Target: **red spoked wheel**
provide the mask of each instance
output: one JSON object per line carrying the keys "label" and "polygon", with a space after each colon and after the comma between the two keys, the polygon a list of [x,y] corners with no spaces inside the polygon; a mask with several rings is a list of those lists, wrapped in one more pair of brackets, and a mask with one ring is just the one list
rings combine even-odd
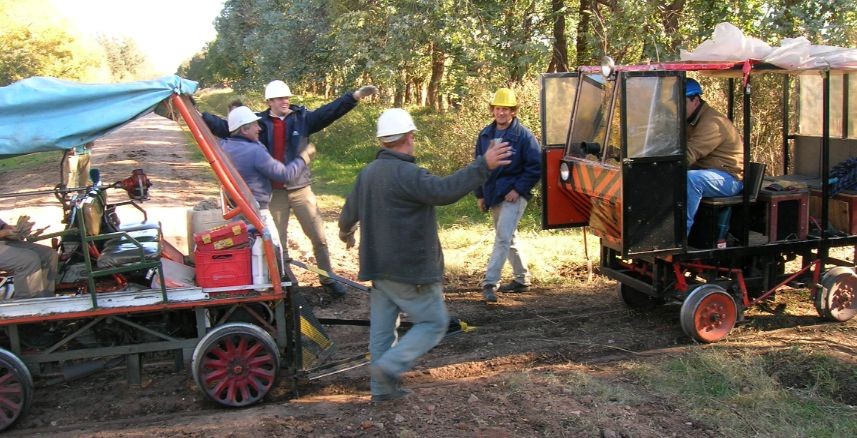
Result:
{"label": "red spoked wheel", "polygon": [[0,349],[0,431],[4,430],[11,426],[28,411],[32,401],[34,388],[32,377],[27,367],[16,355],[4,349]]}
{"label": "red spoked wheel", "polygon": [[214,329],[201,340],[195,349],[191,365],[194,379],[208,398],[224,406],[233,407],[242,407],[251,405],[263,399],[269,392],[276,382],[280,366],[280,358],[277,345],[269,334],[255,325],[243,323],[230,323]]}
{"label": "red spoked wheel", "polygon": [[837,267],[828,271],[822,278],[820,291],[819,289],[816,298],[816,307],[820,316],[828,320],[842,322],[847,321],[857,315],[857,276],[852,268],[844,267]]}
{"label": "red spoked wheel", "polygon": [[711,284],[704,284],[697,287],[689,293],[681,308],[680,315],[681,326],[684,332],[698,342],[711,343],[724,339],[735,325],[738,315],[737,305],[733,297],[720,286]]}

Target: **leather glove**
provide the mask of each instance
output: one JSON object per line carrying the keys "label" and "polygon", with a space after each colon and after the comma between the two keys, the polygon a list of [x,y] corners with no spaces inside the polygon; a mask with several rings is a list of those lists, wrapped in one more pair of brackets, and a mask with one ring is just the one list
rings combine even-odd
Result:
{"label": "leather glove", "polygon": [[354,98],[359,101],[366,97],[374,95],[378,92],[378,88],[373,85],[367,85],[361,87],[352,94]]}
{"label": "leather glove", "polygon": [[356,243],[356,238],[355,240],[354,232],[347,233],[340,230],[339,235],[340,240],[346,244],[346,249],[350,249],[354,247]]}
{"label": "leather glove", "polygon": [[316,149],[313,143],[309,143],[300,154],[300,157],[304,160],[306,164],[309,164],[316,154]]}

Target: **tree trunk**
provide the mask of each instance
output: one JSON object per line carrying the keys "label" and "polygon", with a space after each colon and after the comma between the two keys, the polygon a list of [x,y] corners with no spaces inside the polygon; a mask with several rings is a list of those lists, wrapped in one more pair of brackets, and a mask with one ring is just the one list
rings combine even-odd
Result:
{"label": "tree trunk", "polygon": [[576,65],[588,65],[592,63],[590,51],[586,39],[586,35],[588,35],[590,31],[592,0],[579,0],[579,19],[577,27],[576,44]]}
{"label": "tree trunk", "polygon": [[674,55],[679,53],[679,48],[682,41],[679,31],[679,23],[685,4],[685,0],[674,0],[670,3],[659,6],[661,13],[661,20],[665,33],[670,36],[670,41],[668,49],[670,53]]}
{"label": "tree trunk", "polygon": [[428,85],[427,95],[428,105],[437,112],[442,110],[440,91],[441,82],[443,78],[445,66],[446,55],[443,49],[439,48],[436,44],[432,43],[431,46],[431,57],[432,61],[431,76]]}
{"label": "tree trunk", "polygon": [[[522,82],[528,66],[525,60],[525,49],[533,33],[533,20],[535,13],[535,1],[531,1],[528,5],[525,11],[522,19],[521,30],[516,34],[520,37],[516,45],[518,48],[513,50],[513,54],[510,75],[510,82],[514,84],[519,84]],[[514,20],[512,8],[508,8],[509,12],[507,15],[507,31],[508,35],[515,35]]]}
{"label": "tree trunk", "polygon": [[554,40],[551,60],[548,68],[548,72],[564,72],[568,71],[568,57],[567,48],[568,44],[565,32],[565,16],[563,11],[565,4],[565,0],[551,0],[552,14],[554,22],[553,25],[553,34]]}

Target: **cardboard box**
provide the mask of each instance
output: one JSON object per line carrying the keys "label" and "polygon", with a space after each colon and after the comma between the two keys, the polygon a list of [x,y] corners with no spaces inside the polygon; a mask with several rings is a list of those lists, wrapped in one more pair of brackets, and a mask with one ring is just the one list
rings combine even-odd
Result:
{"label": "cardboard box", "polygon": [[243,221],[236,221],[213,228],[206,231],[194,234],[193,238],[196,245],[195,251],[215,251],[234,247],[245,244],[249,241],[249,236],[247,226]]}
{"label": "cardboard box", "polygon": [[[828,218],[832,226],[838,230],[853,235],[857,234],[857,195],[853,194],[840,193],[828,200]],[[812,190],[810,198],[810,216],[820,220],[821,218],[821,190]]]}
{"label": "cardboard box", "polygon": [[195,243],[193,237],[196,234],[228,223],[228,221],[224,220],[220,209],[202,210],[194,210],[191,208],[187,210],[187,232],[186,236],[187,248],[187,253],[192,260],[195,247]]}
{"label": "cardboard box", "polygon": [[[172,260],[162,257],[161,261],[164,275],[166,288],[173,288],[194,287],[194,268]],[[151,287],[154,289],[160,288],[160,277],[156,272],[152,277]]]}

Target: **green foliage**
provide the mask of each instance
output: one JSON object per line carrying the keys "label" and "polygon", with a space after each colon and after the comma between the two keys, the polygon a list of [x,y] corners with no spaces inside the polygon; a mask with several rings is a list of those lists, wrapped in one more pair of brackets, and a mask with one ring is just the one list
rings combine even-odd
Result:
{"label": "green foliage", "polygon": [[62,29],[53,29],[42,32],[35,32],[30,27],[7,23],[10,26],[3,26],[0,30],[0,59],[0,86],[4,86],[22,79],[39,75],[70,79],[82,79],[89,68],[97,65],[97,60],[78,52],[73,38]]}
{"label": "green foliage", "polygon": [[97,40],[104,50],[106,58],[106,62],[110,71],[112,80],[116,82],[127,81],[136,79],[141,72],[141,68],[147,63],[147,59],[137,46],[134,40],[129,37],[120,38],[110,37],[103,35],[99,35]]}
{"label": "green foliage", "polygon": [[115,39],[102,36],[96,41],[69,27],[68,23],[62,20],[50,0],[4,0],[0,5],[0,55],[0,87],[33,76],[46,76],[88,82],[135,80],[149,73],[148,61],[130,38]]}
{"label": "green foliage", "polygon": [[59,179],[60,173],[60,164],[63,153],[59,151],[51,151],[10,157],[6,158],[0,158],[0,172],[12,169],[21,170],[35,169],[43,166],[47,163],[56,163],[57,179]]}

